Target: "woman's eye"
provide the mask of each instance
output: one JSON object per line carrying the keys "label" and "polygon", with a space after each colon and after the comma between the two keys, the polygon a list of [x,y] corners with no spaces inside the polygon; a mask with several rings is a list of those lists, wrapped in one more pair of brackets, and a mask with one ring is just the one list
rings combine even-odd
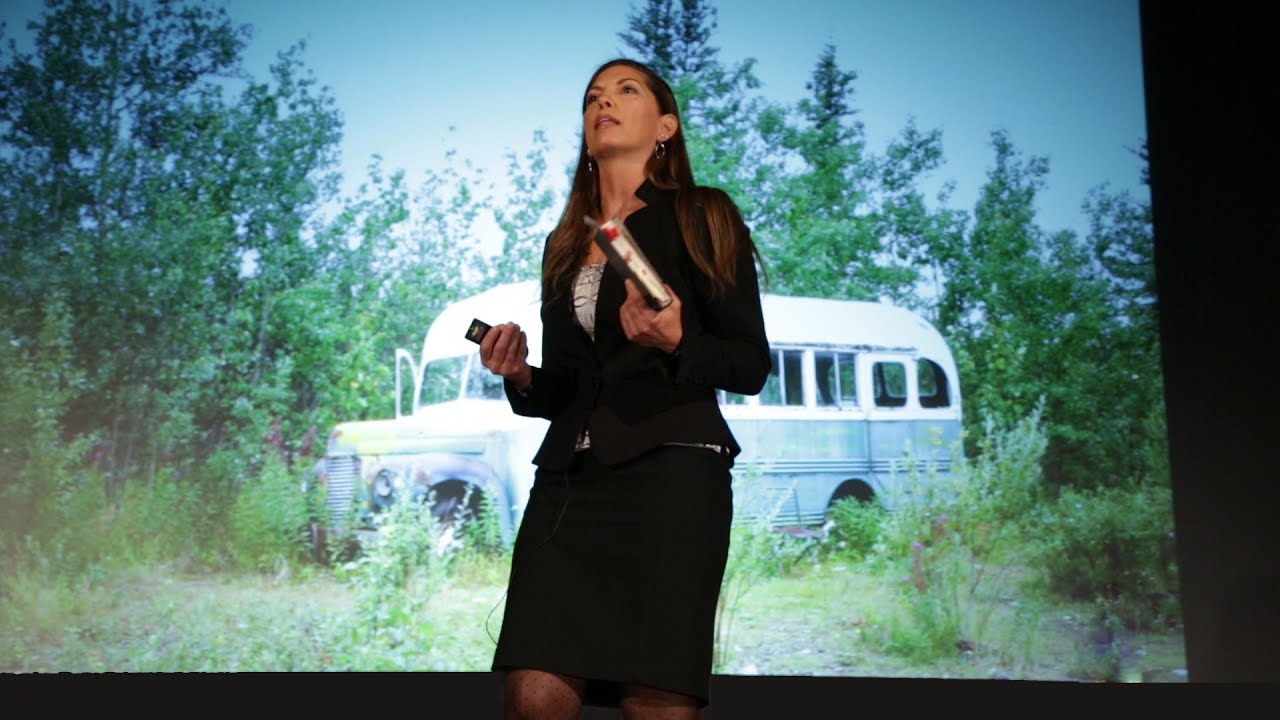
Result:
{"label": "woman's eye", "polygon": [[589,94],[584,101],[588,104],[595,102],[598,97],[598,95],[593,94]]}
{"label": "woman's eye", "polygon": [[637,92],[637,89],[633,86],[625,86],[622,88],[622,92],[627,93],[631,93],[633,94]]}

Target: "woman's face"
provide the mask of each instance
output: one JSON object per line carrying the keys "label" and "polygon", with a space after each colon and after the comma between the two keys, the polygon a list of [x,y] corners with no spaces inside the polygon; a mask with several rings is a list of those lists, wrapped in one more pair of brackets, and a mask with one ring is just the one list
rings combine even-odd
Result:
{"label": "woman's face", "polygon": [[626,65],[613,65],[598,74],[587,91],[583,120],[584,124],[584,136],[588,150],[594,158],[604,158],[621,153],[651,153],[655,145],[668,139],[674,131],[676,123],[674,115],[660,113],[657,99],[645,82],[644,72]]}

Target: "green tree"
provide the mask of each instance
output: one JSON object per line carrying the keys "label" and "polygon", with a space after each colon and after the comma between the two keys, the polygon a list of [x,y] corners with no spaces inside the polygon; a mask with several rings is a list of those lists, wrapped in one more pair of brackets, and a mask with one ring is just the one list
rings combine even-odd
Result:
{"label": "green tree", "polygon": [[756,192],[759,176],[774,164],[757,128],[758,119],[773,106],[755,93],[761,84],[754,74],[754,58],[726,66],[719,58],[719,49],[710,44],[718,22],[716,9],[706,0],[648,0],[641,9],[632,7],[627,16],[627,31],[618,34],[637,59],[656,69],[672,86],[685,123],[684,132],[696,179],[703,184],[718,186],[736,200],[750,221],[756,210]]}
{"label": "green tree", "polygon": [[493,210],[494,218],[502,233],[502,246],[497,255],[490,258],[486,272],[486,284],[537,279],[541,273],[540,262],[546,237],[553,225],[552,213],[557,207],[557,196],[547,183],[547,159],[549,145],[544,132],[535,130],[530,148],[520,157],[513,150],[507,153],[506,177],[511,188],[509,193],[504,194],[502,203],[494,203]]}
{"label": "green tree", "polygon": [[790,294],[863,299],[875,299],[875,289],[861,269],[874,270],[879,241],[866,214],[872,166],[866,161],[864,129],[852,105],[856,72],[840,70],[835,58],[835,46],[825,44],[806,87],[813,95],[800,101],[794,112],[797,120],[771,125],[770,144],[796,156],[800,170],[788,173],[775,185],[762,233],[764,247],[780,292]]}
{"label": "green tree", "polygon": [[[395,348],[408,348],[415,359],[429,325],[446,305],[482,288],[487,268],[481,253],[479,225],[489,216],[492,199],[484,173],[449,150],[441,167],[429,169],[417,187],[404,198],[404,220],[388,230],[390,241],[380,263],[380,285],[375,302],[366,307],[382,338],[378,353],[379,363],[390,370]],[[365,385],[360,391],[377,402],[372,417],[390,417],[393,382],[387,373],[388,381],[375,386]],[[403,181],[397,172],[396,183]]]}
{"label": "green tree", "polygon": [[[1024,416],[1043,398],[1049,439],[1045,457],[1045,479],[1051,486],[1111,486],[1134,479],[1153,469],[1151,443],[1162,443],[1157,417],[1162,414],[1151,273],[1149,214],[1125,195],[1110,194],[1105,186],[1092,192],[1084,206],[1092,221],[1089,237],[1081,239],[1073,231],[1045,232],[1035,221],[1035,196],[1045,185],[1049,165],[1043,157],[1022,157],[1004,132],[992,133],[995,162],[975,208],[973,229],[937,246],[936,259],[946,283],[938,304],[939,326],[957,349],[966,402],[966,424],[980,429],[977,419],[988,412],[1006,422]],[[972,434],[971,442],[980,443],[980,433]]]}
{"label": "green tree", "polygon": [[[1168,484],[1167,441],[1164,419],[1163,380],[1160,356],[1153,235],[1150,203],[1137,201],[1129,193],[1113,191],[1107,183],[1090,191],[1081,208],[1089,220],[1088,245],[1100,270],[1100,281],[1104,286],[1107,322],[1098,341],[1107,360],[1107,373],[1096,384],[1099,407],[1092,409],[1096,417],[1107,422],[1093,438],[1115,477]],[[1138,154],[1144,160],[1143,183],[1147,182],[1144,150]],[[1114,478],[1101,478],[1105,484],[1114,485]]]}
{"label": "green tree", "polygon": [[34,53],[20,54],[11,42],[0,61],[0,140],[8,151],[2,155],[6,221],[0,235],[5,307],[42,307],[49,297],[64,297],[72,320],[73,363],[86,373],[86,390],[73,399],[66,420],[72,433],[104,428],[108,467],[150,465],[159,459],[164,421],[156,413],[173,386],[182,351],[169,346],[176,337],[201,338],[208,324],[191,320],[204,302],[233,276],[234,251],[226,246],[229,226],[194,210],[218,202],[218,197],[198,191],[203,172],[219,164],[214,151],[184,156],[193,162],[182,164],[174,149],[207,131],[216,90],[200,78],[231,75],[248,34],[215,11],[159,2],[149,13],[134,4],[61,0],[48,3],[44,16],[34,24]]}
{"label": "green tree", "polygon": [[[556,195],[547,182],[547,143],[544,133],[534,132],[531,145],[521,156],[510,150],[500,191],[485,171],[449,149],[438,166],[425,171],[422,181],[411,190],[401,169],[386,175],[380,156],[369,166],[368,177],[355,196],[344,200],[342,213],[325,229],[335,269],[341,271],[347,299],[335,298],[346,310],[331,315],[349,325],[333,329],[329,336],[343,338],[344,347],[361,349],[361,361],[333,367],[343,374],[329,385],[333,396],[346,398],[338,407],[346,415],[330,416],[331,421],[387,417],[393,412],[394,350],[405,347],[415,357],[429,325],[447,304],[498,283],[537,278],[545,235],[550,230]],[[408,396],[402,398],[402,409],[410,407]]]}
{"label": "green tree", "polygon": [[[967,235],[952,238],[954,244],[938,247],[936,260],[945,279],[945,291],[939,299],[937,314],[940,329],[956,349],[966,395],[965,418],[968,428],[981,428],[980,418],[988,413],[1006,423],[1028,413],[1058,374],[1037,377],[1036,372],[1047,370],[1030,362],[1043,342],[1054,346],[1062,341],[1051,322],[1061,307],[1050,305],[1047,284],[1061,280],[1046,263],[1047,240],[1035,222],[1035,194],[1044,187],[1049,163],[1041,157],[1023,159],[1003,130],[991,133],[995,162],[981,191],[974,214],[974,226]],[[1055,419],[1051,401],[1047,413],[1050,424]],[[980,444],[982,438],[971,436],[971,447]]]}
{"label": "green tree", "polygon": [[670,83],[677,84],[686,77],[700,78],[707,70],[716,66],[718,49],[709,44],[717,23],[717,11],[710,3],[703,0],[648,0],[642,9],[631,8],[627,16],[627,30],[618,34],[621,39],[640,54],[641,58]]}
{"label": "green tree", "polygon": [[[289,435],[298,393],[312,367],[300,362],[291,329],[308,310],[297,290],[323,268],[307,219],[336,189],[335,158],[340,125],[332,100],[301,64],[301,47],[280,54],[267,82],[253,81],[238,66],[250,29],[235,25],[222,9],[164,1],[146,5],[95,0],[50,0],[34,27],[34,51],[24,55],[11,42],[0,58],[0,190],[6,198],[0,245],[3,307],[42,307],[53,297],[64,299],[71,322],[71,363],[86,378],[62,419],[64,435],[99,435],[99,462],[116,484],[134,476],[153,477],[162,467],[181,473],[219,474],[220,463],[203,463],[220,449],[239,453],[220,476],[247,471],[276,419]],[[19,325],[16,334],[31,337],[36,328]]]}
{"label": "green tree", "polygon": [[[887,299],[902,305],[921,307],[922,271],[932,263],[931,249],[963,225],[963,218],[952,211],[929,209],[917,187],[920,178],[942,165],[941,132],[921,132],[910,122],[881,157],[870,151],[853,102],[857,73],[840,69],[834,45],[828,43],[821,51],[807,86],[811,94],[786,115],[762,114],[758,125],[767,145],[781,150],[788,160],[766,167],[770,182],[759,187],[766,200],[756,220],[778,293],[870,300]],[[945,205],[945,193],[938,202]]]}
{"label": "green tree", "polygon": [[45,307],[35,336],[23,338],[12,333],[10,327],[26,323],[30,309],[0,309],[0,395],[6,399],[0,406],[0,557],[10,548],[10,543],[31,536],[39,542],[48,539],[47,528],[58,527],[74,496],[79,468],[93,441],[87,436],[67,442],[61,429],[68,403],[83,383],[83,376],[71,364],[70,323],[65,304],[53,298]]}
{"label": "green tree", "polygon": [[872,217],[880,243],[880,259],[886,267],[879,276],[875,276],[880,296],[896,304],[916,309],[936,321],[936,304],[945,281],[939,260],[965,234],[970,218],[966,212],[948,207],[954,183],[946,183],[930,205],[919,187],[920,181],[943,165],[942,139],[940,130],[921,132],[911,119],[876,162],[876,207]]}
{"label": "green tree", "polygon": [[[802,157],[817,172],[825,174],[841,174],[858,161],[865,146],[864,127],[860,121],[851,121],[856,114],[852,101],[857,72],[841,70],[836,60],[836,47],[828,42],[823,48],[806,88],[813,95],[800,101],[798,109],[813,132],[798,146]],[[821,199],[822,206],[837,206],[847,200],[845,193],[839,192],[839,188],[827,188],[828,192]]]}

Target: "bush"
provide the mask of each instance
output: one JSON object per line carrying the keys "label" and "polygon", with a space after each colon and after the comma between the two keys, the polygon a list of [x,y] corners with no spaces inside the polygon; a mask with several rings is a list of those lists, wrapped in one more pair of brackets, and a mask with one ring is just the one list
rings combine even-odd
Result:
{"label": "bush", "polygon": [[103,533],[103,540],[121,559],[134,564],[161,564],[175,562],[191,565],[213,565],[219,563],[213,539],[225,523],[229,501],[216,485],[193,478],[183,478],[170,471],[161,471],[151,482],[135,481],[124,483],[113,499],[109,519]]}
{"label": "bush", "polygon": [[74,570],[92,561],[98,545],[90,533],[105,504],[102,474],[85,469],[84,460],[93,441],[92,437],[66,438],[62,429],[70,402],[84,381],[83,373],[72,366],[71,319],[65,304],[54,299],[46,308],[34,337],[22,338],[8,330],[25,311],[13,316],[0,311],[0,435],[0,552],[22,552],[29,539],[42,546],[60,546],[61,563]]}
{"label": "bush", "polygon": [[291,474],[282,460],[273,454],[266,452],[261,472],[246,480],[237,495],[231,513],[231,554],[241,567],[257,570],[280,570],[304,559],[309,551],[309,535],[307,531],[311,513],[307,498],[299,489],[300,481]]}
{"label": "bush", "polygon": [[1133,486],[1079,491],[1068,488],[1040,518],[1042,540],[1036,546],[1036,564],[1044,568],[1048,590],[1065,598],[1097,602],[1105,615],[1119,618],[1130,630],[1177,626],[1180,616],[1176,596],[1177,578],[1170,492],[1166,486]]}
{"label": "bush", "polygon": [[451,577],[454,581],[469,579],[484,582],[494,577],[504,577],[508,573],[511,549],[503,542],[497,504],[492,494],[484,493],[477,504],[468,499],[464,507],[471,508],[474,504],[479,509],[473,512],[469,510],[462,518],[461,547],[450,556],[449,563]]}
{"label": "bush", "polygon": [[835,502],[832,506],[830,514],[830,524],[827,536],[828,548],[835,554],[856,559],[865,558],[882,539],[885,517],[885,509],[876,501],[862,501],[851,496]]}
{"label": "bush", "polygon": [[971,460],[964,457],[959,443],[953,450],[952,470],[946,477],[932,468],[907,461],[903,488],[883,526],[882,539],[871,562],[885,571],[905,598],[909,610],[905,617],[892,619],[882,640],[888,648],[922,662],[981,645],[996,606],[990,599],[1005,594],[1018,577],[1011,571],[1025,561],[1028,518],[1042,496],[1040,464],[1047,444],[1039,406],[1026,417],[1006,425],[987,415],[979,454]]}
{"label": "bush", "polygon": [[374,517],[375,531],[358,558],[341,566],[339,575],[357,590],[358,609],[350,624],[349,642],[337,651],[338,669],[362,671],[413,670],[415,664],[434,645],[436,631],[427,611],[428,604],[445,582],[449,559],[441,546],[441,529],[431,513],[431,503],[425,502],[400,502]]}

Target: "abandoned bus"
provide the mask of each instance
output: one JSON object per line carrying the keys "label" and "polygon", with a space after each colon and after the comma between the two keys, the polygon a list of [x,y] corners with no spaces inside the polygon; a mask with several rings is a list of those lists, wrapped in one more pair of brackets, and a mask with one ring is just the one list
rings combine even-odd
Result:
{"label": "abandoned bus", "polygon": [[[961,401],[953,355],[940,333],[921,317],[904,308],[878,303],[764,295],[761,301],[774,364],[764,389],[755,397],[720,392],[723,413],[742,448],[733,468],[736,519],[766,519],[777,527],[821,525],[833,503],[846,497],[891,503],[908,458],[927,464],[939,475],[948,473],[952,449],[961,439]],[[325,457],[316,465],[316,477],[325,488],[330,523],[340,528],[348,517],[369,517],[403,498],[431,499],[438,518],[461,512],[479,513],[485,502],[496,510],[503,542],[512,542],[535,475],[531,460],[547,428],[547,421],[511,413],[499,379],[480,364],[476,345],[463,336],[472,319],[518,323],[528,334],[530,364],[540,364],[539,282],[501,285],[448,306],[431,324],[417,358],[403,348],[396,351],[396,393],[393,419],[340,423],[330,433]]]}

